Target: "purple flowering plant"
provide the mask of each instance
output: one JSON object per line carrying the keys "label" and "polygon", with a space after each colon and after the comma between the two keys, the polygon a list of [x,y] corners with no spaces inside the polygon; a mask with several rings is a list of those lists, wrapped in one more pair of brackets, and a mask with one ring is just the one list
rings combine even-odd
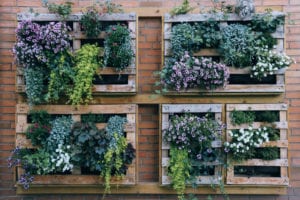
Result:
{"label": "purple flowering plant", "polygon": [[38,67],[49,62],[51,57],[65,51],[70,50],[70,42],[71,37],[69,33],[69,27],[65,23],[61,22],[51,22],[45,25],[40,25],[31,21],[21,21],[16,30],[17,41],[13,49],[13,53],[14,53],[19,64],[23,65],[25,67]]}
{"label": "purple flowering plant", "polygon": [[169,126],[163,130],[164,141],[174,147],[180,150],[187,150],[189,154],[189,158],[193,163],[208,162],[212,162],[220,159],[220,153],[221,153],[219,148],[214,148],[213,142],[221,140],[222,135],[224,126],[217,121],[213,119],[208,115],[201,117],[194,114],[189,113],[185,113],[181,115],[172,115],[169,121]]}
{"label": "purple flowering plant", "polygon": [[191,57],[188,52],[185,52],[185,55],[178,61],[173,64],[166,65],[160,73],[161,83],[164,90],[172,89],[178,91],[185,90],[198,87],[201,89],[212,90],[216,89],[220,87],[225,87],[228,81],[229,75],[229,70],[227,66],[223,64],[214,61],[210,58],[199,58]]}

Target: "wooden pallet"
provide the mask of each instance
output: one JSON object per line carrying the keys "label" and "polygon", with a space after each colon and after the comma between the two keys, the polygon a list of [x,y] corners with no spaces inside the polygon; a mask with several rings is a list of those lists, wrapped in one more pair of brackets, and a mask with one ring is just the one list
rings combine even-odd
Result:
{"label": "wooden pallet", "polygon": [[[230,118],[230,114],[233,110],[242,111],[277,111],[279,114],[279,121],[272,123],[275,127],[275,128],[280,130],[280,139],[276,141],[265,142],[261,147],[263,148],[268,146],[277,147],[280,149],[280,158],[275,160],[268,161],[260,159],[250,159],[243,162],[239,162],[229,161],[227,171],[227,177],[226,184],[251,184],[258,185],[256,184],[277,185],[289,185],[288,170],[288,136],[287,131],[288,127],[287,120],[287,104],[227,104],[226,107],[227,136],[227,140],[230,141],[229,131],[248,127],[248,124],[236,125],[237,126],[232,125]],[[260,167],[266,166],[275,168],[280,166],[280,177],[269,177],[268,175],[264,176],[262,175],[259,177],[249,176],[235,175],[234,170],[235,166],[245,166]],[[254,122],[252,126],[255,130],[261,126],[271,125],[270,123],[258,122]]]}
{"label": "wooden pallet", "polygon": [[[99,69],[96,73],[105,76],[109,75],[116,76],[122,75],[127,77],[127,82],[120,84],[116,81],[115,83],[105,84],[94,84],[93,89],[93,94],[99,94],[103,95],[108,94],[108,95],[119,94],[125,95],[126,94],[135,94],[137,86],[136,77],[136,68],[137,58],[136,54],[137,42],[136,30],[137,24],[137,16],[133,13],[125,14],[121,14],[105,14],[101,15],[101,21],[114,23],[115,24],[124,22],[128,24],[128,27],[131,33],[131,45],[135,55],[131,63],[127,68],[120,72],[109,66],[105,66],[105,68]],[[81,45],[83,41],[89,39],[95,42],[98,40],[104,40],[106,36],[105,31],[102,31],[97,38],[87,38],[84,33],[81,29],[79,22],[82,14],[71,14],[67,20],[68,24],[72,27],[72,32],[71,30],[73,49],[75,50],[80,49]],[[31,20],[37,23],[47,22],[54,21],[59,21],[59,18],[54,14],[40,14],[36,16],[33,14],[22,13],[17,15],[18,21],[27,20]],[[16,92],[21,93],[25,93],[25,82],[23,72],[21,67],[17,70],[16,85]]]}
{"label": "wooden pallet", "polygon": [[[214,113],[216,121],[221,121],[222,115],[222,104],[162,104],[161,128],[162,130],[166,129],[169,125],[169,119],[171,114],[188,112],[195,113]],[[167,174],[169,162],[169,151],[170,147],[169,144],[165,143],[163,139],[164,135],[162,134],[160,138],[161,142],[161,168],[160,175],[161,181],[160,179],[162,185],[167,185],[171,184],[171,179]],[[207,163],[207,166],[214,166],[214,175],[208,176],[198,176],[196,183],[199,184],[219,184],[222,179],[222,170],[221,163],[217,162]],[[212,144],[214,148],[219,148],[223,145],[221,141],[216,141]]]}
{"label": "wooden pallet", "polygon": [[[73,120],[76,122],[81,121],[81,115],[86,114],[126,114],[127,123],[124,128],[126,135],[127,142],[132,144],[135,149],[136,147],[136,117],[137,109],[136,105],[132,104],[124,104],[120,105],[94,105],[82,106],[77,109],[71,106],[65,105],[51,105],[39,106],[33,107],[33,110],[45,110],[50,114],[54,114],[58,115],[62,114],[67,115],[71,115]],[[99,176],[87,175],[73,175],[46,175],[44,176],[36,175],[33,184],[99,184],[104,182]],[[19,146],[21,148],[33,148],[31,144],[30,140],[26,139],[24,133],[29,125],[28,120],[28,114],[30,110],[29,106],[26,104],[18,104],[16,108],[16,146]],[[122,179],[112,178],[112,184],[127,185],[136,185],[136,160],[134,159],[132,163],[128,168],[126,175]],[[106,123],[97,123],[96,126],[101,129],[106,127]]]}
{"label": "wooden pallet", "polygon": [[[276,80],[271,83],[259,84],[249,82],[249,83],[240,82],[238,81],[234,83],[229,81],[229,84],[224,88],[220,88],[212,91],[208,91],[203,89],[190,89],[178,92],[174,90],[169,91],[164,93],[166,95],[205,95],[238,94],[261,94],[263,95],[283,93],[285,90],[285,81],[284,76],[285,70],[281,69],[274,73],[274,77]],[[223,15],[209,14],[188,14],[175,16],[171,16],[167,13],[164,18],[164,52],[163,52],[165,60],[172,55],[171,50],[171,41],[170,43],[172,27],[175,24],[186,22],[188,23],[209,21],[209,19],[214,19],[220,22],[221,27],[227,26],[228,22],[240,22],[251,21],[251,17],[243,19],[239,18],[236,14],[230,14],[226,15],[226,21]],[[285,27],[281,26],[277,28],[276,32],[271,35],[277,39],[277,45],[274,50],[280,52],[284,52],[284,28]],[[245,75],[248,75],[248,80],[250,76],[250,68],[237,69],[229,66],[230,74],[234,75],[242,80],[245,80]],[[199,51],[194,53],[195,57],[203,56],[204,57],[221,57],[217,49],[210,48],[212,49],[203,49]],[[273,16],[284,16],[284,14],[280,12],[273,12]]]}

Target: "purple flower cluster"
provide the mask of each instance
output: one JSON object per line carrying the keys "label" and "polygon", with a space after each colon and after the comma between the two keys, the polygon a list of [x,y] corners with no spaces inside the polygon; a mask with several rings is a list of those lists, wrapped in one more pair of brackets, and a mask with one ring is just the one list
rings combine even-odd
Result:
{"label": "purple flower cluster", "polygon": [[40,25],[36,23],[29,21],[21,21],[16,29],[17,41],[13,49],[13,53],[14,53],[18,62],[25,67],[34,67],[44,63],[44,64],[48,62],[49,56],[54,55],[60,52],[70,49],[70,41],[71,37],[68,33],[69,30],[66,24],[61,22],[56,23],[52,22],[46,25]]}
{"label": "purple flower cluster", "polygon": [[215,151],[212,147],[212,142],[221,138],[223,126],[216,121],[208,118],[209,117],[201,117],[191,114],[187,113],[182,115],[173,115],[170,119],[168,128],[164,129],[163,132],[165,142],[169,143],[174,146],[175,146],[179,149],[186,149],[194,158],[199,160],[203,159],[211,154]]}
{"label": "purple flower cluster", "polygon": [[209,58],[201,58],[199,59],[192,57],[186,52],[179,62],[177,62],[173,65],[165,66],[161,72],[161,83],[164,88],[170,88],[179,91],[183,89],[185,90],[189,88],[200,87],[208,90],[215,89],[219,87],[225,87],[227,83],[229,76],[229,70],[227,66],[223,64],[214,62]]}
{"label": "purple flower cluster", "polygon": [[22,187],[26,190],[29,189],[30,184],[32,183],[34,178],[29,172],[25,172],[25,173],[20,175],[19,183],[22,185],[24,186]]}

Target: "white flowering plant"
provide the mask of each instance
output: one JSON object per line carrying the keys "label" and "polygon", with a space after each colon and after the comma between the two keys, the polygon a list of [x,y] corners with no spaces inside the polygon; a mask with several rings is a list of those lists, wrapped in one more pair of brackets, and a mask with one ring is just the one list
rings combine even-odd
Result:
{"label": "white flowering plant", "polygon": [[230,153],[231,154],[233,159],[237,161],[241,161],[254,158],[256,155],[257,148],[261,146],[263,143],[271,141],[270,140],[270,135],[269,133],[272,129],[268,127],[261,127],[257,129],[253,129],[253,128],[254,127],[250,126],[246,129],[242,128],[238,130],[230,131],[229,132],[229,136],[231,137],[231,141],[230,142],[226,142],[224,143],[225,149],[225,151]]}
{"label": "white flowering plant", "polygon": [[56,150],[52,153],[51,158],[51,164],[54,165],[55,170],[62,171],[60,172],[72,171],[72,170],[74,166],[71,162],[72,152],[71,146],[70,145],[66,145],[58,144],[58,146]]}
{"label": "white flowering plant", "polygon": [[272,50],[271,49],[270,51],[268,47],[261,47],[257,48],[257,57],[258,61],[257,61],[256,65],[253,66],[251,70],[251,77],[260,80],[269,75],[273,75],[276,71],[280,69],[289,67],[294,61],[290,57],[283,53],[276,52]]}

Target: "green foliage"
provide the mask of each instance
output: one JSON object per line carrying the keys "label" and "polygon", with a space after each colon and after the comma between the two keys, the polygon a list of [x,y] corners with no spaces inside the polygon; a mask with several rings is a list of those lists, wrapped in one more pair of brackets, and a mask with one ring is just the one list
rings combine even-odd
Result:
{"label": "green foliage", "polygon": [[202,44],[203,40],[201,36],[202,35],[196,35],[195,27],[188,23],[182,23],[176,25],[172,27],[171,38],[171,47],[173,55],[174,58],[177,59],[181,58],[184,54],[186,50],[187,51],[191,52],[195,50],[199,50],[200,48],[199,46]]}
{"label": "green foliage", "polygon": [[183,200],[184,198],[184,194],[186,187],[187,182],[190,177],[190,172],[189,172],[192,166],[191,166],[188,154],[188,150],[184,149],[179,149],[175,146],[171,146],[170,151],[170,157],[168,174],[171,178],[172,182],[172,186],[174,190],[176,190],[178,197],[178,199]]}
{"label": "green foliage", "polygon": [[124,25],[113,25],[108,28],[107,32],[107,36],[104,42],[104,65],[107,66],[116,68],[116,70],[120,71],[129,66],[131,63],[134,53],[131,46],[131,41],[130,32],[128,28]]}
{"label": "green foliage", "polygon": [[54,13],[61,17],[64,20],[66,20],[71,13],[72,11],[72,7],[73,3],[71,2],[66,2],[61,4],[49,3],[51,4],[47,3],[46,4],[46,5],[50,13]]}
{"label": "green foliage", "polygon": [[284,16],[274,16],[271,12],[271,10],[267,10],[267,12],[262,14],[258,14],[254,15],[251,21],[251,27],[256,31],[266,33],[272,33],[276,31],[277,27],[284,24]]}
{"label": "green foliage", "polygon": [[221,35],[218,21],[210,20],[208,21],[200,23],[197,23],[194,25],[195,29],[195,35],[200,35],[202,39],[201,46],[201,47],[208,48],[217,48],[221,39]]}
{"label": "green foliage", "polygon": [[252,124],[254,122],[255,118],[255,113],[250,111],[238,111],[234,109],[230,114],[231,123],[234,125],[240,125],[245,123],[250,124]]}
{"label": "green foliage", "polygon": [[230,66],[241,67],[246,67],[252,65],[254,61],[256,53],[255,47],[256,47],[255,43],[256,37],[253,31],[247,26],[239,24],[232,24],[225,27],[221,32],[222,34],[222,38],[219,49],[222,54],[224,58],[224,62],[228,65]]}
{"label": "green foliage", "polygon": [[71,93],[71,86],[73,83],[74,76],[75,76],[73,68],[74,63],[73,59],[74,59],[70,52],[66,52],[66,53],[56,55],[54,59],[49,62],[49,66],[51,70],[48,87],[48,91],[45,98],[47,102],[56,102],[62,97],[67,95]]}
{"label": "green foliage", "polygon": [[97,69],[101,67],[102,63],[99,58],[99,54],[100,48],[95,45],[86,44],[81,47],[76,53],[74,70],[75,70],[74,84],[74,88],[73,88],[69,98],[72,105],[86,104],[92,100],[92,82]]}
{"label": "green foliage", "polygon": [[193,10],[194,8],[189,5],[189,1],[187,0],[183,0],[182,4],[179,6],[173,8],[170,12],[170,13],[172,16],[176,15],[185,14]]}
{"label": "green foliage", "polygon": [[51,117],[49,113],[47,111],[43,110],[31,110],[29,113],[30,119],[32,123],[37,123],[45,125],[49,125],[50,123]]}
{"label": "green foliage", "polygon": [[255,120],[256,121],[261,122],[265,122],[272,123],[278,121],[279,121],[279,112],[277,111],[264,111],[260,112],[256,115]]}
{"label": "green foliage", "polygon": [[265,147],[262,149],[257,149],[255,153],[256,153],[255,158],[257,158],[265,160],[274,160],[280,158],[279,151],[278,147]]}
{"label": "green foliage", "polygon": [[25,133],[27,139],[30,139],[33,146],[37,146],[44,145],[47,138],[48,138],[51,129],[49,125],[39,123],[35,123],[31,125],[30,125],[27,129]]}
{"label": "green foliage", "polygon": [[25,160],[26,160],[26,164],[28,165],[30,170],[29,170],[32,174],[43,175],[51,173],[54,170],[51,165],[51,156],[48,152],[43,149],[38,149],[37,151],[33,153],[27,154],[22,158]]}
{"label": "green foliage", "polygon": [[81,27],[82,27],[85,32],[85,34],[88,36],[86,37],[94,38],[98,36],[101,32],[103,27],[102,23],[100,20],[100,13],[95,6],[90,6],[92,7],[88,7],[86,12],[84,13],[83,14],[80,20]]}
{"label": "green foliage", "polygon": [[24,68],[24,76],[26,81],[25,90],[27,96],[28,102],[30,105],[34,105],[43,103],[45,99],[44,98],[44,92],[46,89],[46,85],[45,87],[44,83],[46,80],[46,75],[45,75],[47,70],[44,68]]}
{"label": "green foliage", "polygon": [[77,122],[74,126],[72,130],[71,139],[72,149],[74,153],[72,160],[74,163],[76,165],[88,168],[92,171],[102,171],[102,166],[99,160],[104,157],[104,155],[108,146],[109,141],[104,132],[104,130],[98,130],[94,123],[90,122],[83,123]]}

